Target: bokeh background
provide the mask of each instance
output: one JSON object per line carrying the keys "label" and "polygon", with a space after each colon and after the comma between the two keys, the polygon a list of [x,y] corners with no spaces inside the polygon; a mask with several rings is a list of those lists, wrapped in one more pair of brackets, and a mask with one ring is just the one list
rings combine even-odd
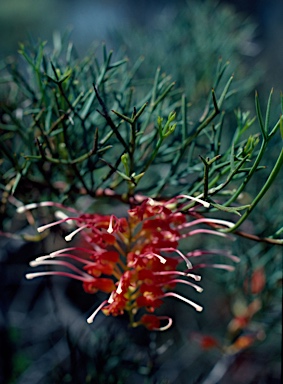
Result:
{"label": "bokeh background", "polygon": [[[135,3],[130,0],[122,0],[118,2],[114,0],[83,0],[79,2],[72,0],[40,0],[36,1],[30,0],[1,0],[0,25],[1,30],[0,49],[0,54],[2,58],[8,55],[14,55],[18,47],[18,43],[26,40],[29,34],[35,41],[39,38],[51,41],[54,31],[63,33],[68,29],[72,29],[72,40],[81,54],[85,53],[95,41],[108,41],[112,48],[117,49],[115,39],[110,38],[109,31],[113,36],[113,30],[120,30],[126,27],[130,28],[141,27],[146,31],[148,35],[154,31],[156,20],[161,14],[175,13],[177,9],[186,6],[187,0],[141,0]],[[273,86],[279,89],[282,85],[281,69],[283,64],[282,40],[283,30],[282,22],[283,5],[281,0],[223,0],[219,2],[230,5],[235,11],[243,13],[244,17],[251,17],[257,25],[254,46],[249,54],[259,55],[256,60],[262,60],[265,65],[265,81],[269,83],[269,88]]]}
{"label": "bokeh background", "polygon": [[[281,346],[279,329],[281,313],[277,306],[273,313],[267,313],[259,321],[270,326],[270,335],[264,343],[258,344],[238,355],[223,358],[217,350],[204,350],[198,341],[199,335],[208,334],[220,338],[225,336],[225,329],[232,316],[227,290],[221,288],[221,276],[214,279],[209,274],[202,300],[206,316],[196,316],[180,303],[171,303],[168,308],[175,318],[175,328],[161,335],[141,330],[129,330],[125,319],[107,319],[99,315],[91,328],[85,322],[86,314],[94,304],[94,298],[86,296],[78,284],[57,279],[45,279],[28,282],[23,277],[33,256],[46,253],[55,242],[60,243],[60,236],[53,234],[54,238],[37,245],[5,238],[0,241],[1,272],[0,317],[1,332],[0,347],[0,382],[4,384],[77,383],[180,383],[279,384],[281,380]],[[160,34],[160,25],[164,28],[161,35],[174,28],[177,13],[186,10],[190,1],[174,0],[141,0],[137,2],[129,0],[84,0],[80,1],[68,0],[0,0],[0,59],[4,64],[6,56],[17,56],[18,42],[46,40],[51,44],[57,33],[64,34],[68,30],[79,54],[83,56],[101,41],[105,41],[108,47],[135,60],[139,55],[148,54],[144,62],[153,73],[160,57],[167,70],[178,73],[179,63],[165,62],[162,58],[163,47],[154,58],[151,45],[154,36]],[[279,0],[221,0],[221,5],[250,25],[250,31],[242,42],[240,55],[245,71],[252,79],[246,92],[245,102],[250,106],[253,89],[258,88],[264,98],[274,86],[276,97],[283,88],[282,70],[283,66],[283,2]],[[211,373],[214,367],[230,367],[217,382]],[[12,227],[15,232],[30,231],[18,217]],[[237,249],[238,253],[250,247],[249,243],[242,240]],[[263,253],[263,248],[253,244],[252,255]],[[200,30],[206,31],[206,25],[201,25]],[[272,328],[272,322],[277,323],[277,328]]]}

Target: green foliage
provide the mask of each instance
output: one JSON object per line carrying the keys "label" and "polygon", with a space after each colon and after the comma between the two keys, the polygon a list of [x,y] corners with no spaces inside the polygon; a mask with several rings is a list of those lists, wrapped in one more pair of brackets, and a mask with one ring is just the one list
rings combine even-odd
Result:
{"label": "green foliage", "polygon": [[[259,67],[253,66],[252,73],[248,68],[248,63],[251,57],[256,55],[257,47],[252,43],[256,27],[252,22],[243,15],[238,14],[229,6],[213,1],[195,1],[189,0],[180,9],[175,3],[168,6],[146,26],[134,25],[112,32],[111,37],[118,47],[123,47],[131,59],[136,60],[141,54],[145,56],[145,61],[139,72],[142,78],[146,78],[153,68],[162,65],[162,69],[171,74],[178,85],[182,87],[190,102],[194,103],[194,119],[202,108],[196,104],[205,100],[212,87],[216,87],[221,78],[215,77],[218,59],[222,59],[223,63],[230,61],[231,65],[230,72],[235,71],[236,78],[233,85],[233,98],[230,106],[234,107],[241,102],[241,98],[249,92],[259,78]],[[230,75],[224,72],[224,82],[228,81]]]}
{"label": "green foliage", "polygon": [[233,78],[232,76],[222,88],[218,83],[228,67],[219,62],[215,83],[219,85],[213,90],[201,116],[198,121],[191,123],[188,118],[189,109],[187,97],[174,88],[174,83],[158,68],[150,86],[135,83],[134,73],[138,67],[130,68],[126,58],[112,63],[112,53],[103,48],[103,56],[101,61],[93,54],[81,60],[77,59],[70,43],[65,46],[61,41],[61,50],[55,49],[48,54],[44,43],[40,43],[36,48],[20,45],[20,52],[26,63],[26,69],[18,68],[14,62],[6,66],[12,78],[8,82],[16,91],[12,98],[3,105],[4,115],[1,128],[3,132],[1,144],[3,189],[24,201],[31,198],[29,191],[36,196],[35,189],[46,195],[54,194],[59,200],[70,199],[74,202],[80,194],[96,195],[110,188],[126,202],[137,193],[157,198],[180,194],[190,194],[209,201],[216,209],[236,213],[245,211],[233,230],[243,222],[269,188],[282,165],[282,150],[269,177],[255,198],[246,205],[239,204],[239,197],[261,167],[260,163],[270,141],[282,125],[282,117],[270,128],[270,116],[271,92],[264,121],[257,94],[256,99],[257,119],[259,123],[261,138],[258,133],[245,134],[256,121],[247,114],[238,111],[230,131],[234,132],[226,149],[222,143],[225,126],[225,104]]}
{"label": "green foliage", "polygon": [[39,198],[38,193],[61,200],[76,201],[79,195],[85,194],[94,197],[110,189],[121,200],[128,202],[136,193],[158,198],[180,194],[190,194],[209,201],[214,208],[243,215],[232,230],[236,229],[247,217],[270,187],[282,165],[282,150],[267,180],[248,204],[239,205],[239,197],[262,167],[261,162],[270,141],[282,125],[282,117],[270,129],[270,114],[271,94],[268,102],[264,120],[257,94],[256,99],[256,109],[260,132],[252,133],[251,128],[255,123],[255,118],[250,118],[248,113],[238,111],[229,128],[225,125],[225,105],[233,79],[232,75],[221,88],[220,81],[227,69],[227,64],[218,63],[215,83],[217,87],[213,89],[198,121],[191,123],[188,117],[190,110],[186,96],[174,87],[174,83],[158,68],[151,84],[135,82],[135,73],[140,62],[131,68],[126,58],[112,62],[112,52],[107,52],[106,47],[102,48],[103,54],[100,61],[95,53],[80,61],[76,56],[71,43],[60,42],[50,53],[43,42],[36,47],[20,46],[20,53],[26,63],[25,69],[17,67],[16,63],[10,63],[7,67],[11,77],[7,79],[9,87],[14,89],[13,96],[3,106],[4,114],[1,126],[2,134],[1,148],[2,156],[2,189],[24,202]]}

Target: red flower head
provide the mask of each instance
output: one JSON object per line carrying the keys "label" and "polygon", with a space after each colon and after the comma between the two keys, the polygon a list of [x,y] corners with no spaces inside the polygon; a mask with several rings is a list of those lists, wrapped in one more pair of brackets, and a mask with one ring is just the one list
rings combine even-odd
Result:
{"label": "red flower head", "polygon": [[[191,280],[200,281],[200,276],[193,273],[193,269],[207,266],[207,264],[197,264],[193,266],[190,260],[202,255],[217,253],[226,256],[234,261],[239,261],[236,257],[224,251],[218,250],[196,250],[183,254],[178,248],[181,239],[200,233],[208,233],[221,236],[228,236],[218,231],[214,227],[229,227],[234,224],[222,220],[201,218],[195,219],[192,210],[188,211],[179,203],[181,199],[190,199],[207,207],[208,203],[198,199],[182,195],[168,201],[158,202],[149,198],[144,200],[141,204],[129,209],[127,218],[118,218],[113,215],[81,214],[72,208],[68,208],[56,203],[48,202],[20,207],[19,212],[41,206],[54,206],[70,212],[73,216],[67,216],[57,221],[38,228],[39,233],[53,226],[68,222],[74,222],[78,228],[64,238],[69,241],[79,233],[84,239],[83,243],[88,247],[71,247],[59,250],[38,258],[32,262],[30,266],[48,265],[64,267],[63,271],[36,272],[27,274],[28,279],[40,276],[51,275],[61,275],[82,281],[84,290],[88,293],[95,293],[99,290],[110,295],[87,320],[90,324],[93,320],[97,313],[101,310],[106,315],[117,316],[128,312],[132,326],[142,325],[151,330],[164,330],[169,328],[173,320],[165,316],[158,316],[154,313],[160,308],[167,297],[174,297],[194,307],[197,311],[201,311],[202,307],[174,291],[179,284],[188,285],[200,293],[203,289]],[[190,229],[201,224],[209,225],[213,229]],[[212,264],[210,266],[232,270],[230,265]]]}

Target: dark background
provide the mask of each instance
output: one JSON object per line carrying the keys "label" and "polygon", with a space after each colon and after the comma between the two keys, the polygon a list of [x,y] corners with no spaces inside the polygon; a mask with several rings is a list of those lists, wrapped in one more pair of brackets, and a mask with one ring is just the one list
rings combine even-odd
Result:
{"label": "dark background", "polygon": [[[79,284],[59,279],[43,279],[27,282],[24,277],[28,267],[28,262],[36,256],[48,252],[48,244],[44,243],[36,246],[6,238],[0,242],[0,259],[1,263],[0,278],[2,287],[0,301],[1,306],[0,319],[1,328],[0,343],[1,360],[0,384],[80,383],[89,373],[89,383],[119,383],[115,378],[120,377],[120,383],[174,383],[178,384],[203,383],[215,362],[221,360],[215,351],[204,354],[191,340],[190,331],[205,329],[215,333],[221,333],[222,319],[226,317],[225,296],[220,294],[218,285],[211,282],[203,295],[207,314],[214,313],[212,318],[187,315],[187,308],[177,303],[168,308],[172,314],[178,314],[178,327],[156,339],[155,334],[140,330],[130,331],[125,321],[98,316],[94,327],[89,327],[85,322],[89,309],[95,305],[93,296],[86,297]],[[0,0],[0,59],[17,54],[18,42],[27,40],[29,36],[36,42],[38,38],[50,41],[55,30],[64,33],[68,27],[72,29],[72,39],[82,56],[94,42],[104,40],[110,48],[118,50],[108,32],[127,26],[132,29],[137,25],[143,26],[150,31],[157,16],[162,12],[170,12],[173,6],[183,7],[186,1],[126,0],[82,1],[68,0]],[[267,89],[274,87],[278,90],[283,89],[282,69],[283,65],[283,2],[279,0],[235,0],[226,2],[253,19],[258,25],[254,42],[258,52],[255,60],[261,61],[264,71],[264,83]],[[280,384],[280,364],[272,358],[281,354],[279,348],[272,338],[260,352],[249,351],[232,365],[232,370],[222,379],[221,384],[266,384]],[[130,382],[122,375],[131,370]],[[24,223],[16,223],[15,231],[21,229]],[[47,240],[53,244],[59,240],[54,233],[54,239]],[[91,377],[99,377],[99,381],[91,381]],[[154,372],[157,366],[160,373]],[[108,371],[108,377],[102,376]],[[147,376],[153,378],[146,381]]]}
{"label": "dark background", "polygon": [[[138,1],[124,0],[117,1],[113,0],[96,1],[88,0],[77,1],[73,0],[36,0],[0,0],[0,58],[9,55],[14,55],[17,50],[19,40],[24,42],[29,34],[36,41],[37,37],[51,41],[54,31],[64,32],[68,28],[72,29],[72,39],[80,52],[84,53],[94,41],[108,41],[107,31],[114,28],[118,29],[125,26],[133,26],[140,24],[148,28],[154,25],[154,21],[157,15],[162,12],[170,12],[172,5],[182,7],[187,2],[183,0],[165,0],[161,1],[153,0],[142,0]],[[269,87],[282,88],[283,82],[281,74],[283,63],[283,49],[282,45],[283,33],[282,19],[283,15],[283,2],[279,0],[222,0],[222,2],[231,4],[237,11],[244,12],[247,16],[252,17],[258,25],[257,36],[260,52],[258,59],[263,61],[266,65],[266,79],[269,83]]]}

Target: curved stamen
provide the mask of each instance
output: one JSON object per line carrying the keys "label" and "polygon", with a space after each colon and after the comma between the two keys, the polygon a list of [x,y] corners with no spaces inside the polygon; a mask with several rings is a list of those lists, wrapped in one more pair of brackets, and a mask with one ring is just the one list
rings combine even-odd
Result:
{"label": "curved stamen", "polygon": [[196,219],[190,222],[185,223],[178,226],[178,229],[188,228],[189,227],[197,225],[201,223],[215,224],[219,224],[225,226],[229,228],[231,228],[235,225],[233,223],[225,220],[210,218],[199,218],[201,219]]}
{"label": "curved stamen", "polygon": [[79,210],[78,212],[76,209],[69,207],[67,207],[59,203],[48,201],[45,202],[33,203],[21,206],[17,208],[17,213],[22,213],[28,210],[31,210],[40,207],[44,207],[51,206],[67,210],[67,211],[79,214]]}
{"label": "curved stamen", "polygon": [[174,279],[167,281],[156,285],[160,286],[169,285],[173,283],[175,284],[179,283],[188,285],[192,287],[198,292],[200,293],[203,292],[203,288],[202,288],[195,284],[190,282],[190,281],[179,279]]}
{"label": "curved stamen", "polygon": [[90,282],[94,280],[89,275],[89,278],[88,279],[81,276],[76,275],[71,273],[58,271],[48,271],[44,272],[35,272],[26,274],[25,276],[27,279],[31,279],[39,277],[50,276],[59,275],[57,276],[62,276],[70,278],[84,282]]}
{"label": "curved stamen", "polygon": [[67,241],[71,241],[74,236],[78,233],[86,228],[90,227],[89,226],[89,224],[86,224],[78,228],[69,234],[70,235],[65,236],[65,240]]}
{"label": "curved stamen", "polygon": [[79,220],[78,219],[77,217],[66,217],[66,218],[44,225],[37,228],[37,231],[40,233],[51,227],[64,223],[65,223],[70,220],[75,221]]}
{"label": "curved stamen", "polygon": [[72,264],[65,261],[53,260],[49,260],[37,261],[35,260],[30,262],[30,266],[32,267],[36,267],[42,265],[58,265],[66,267],[72,270],[87,279],[91,276],[88,274],[87,274]]}
{"label": "curved stamen", "polygon": [[154,275],[178,275],[186,277],[190,277],[194,279],[195,281],[199,281],[201,280],[201,276],[189,273],[187,273],[179,271],[162,271],[158,272],[153,272]]}
{"label": "curved stamen", "polygon": [[65,248],[55,251],[51,252],[50,255],[52,257],[54,257],[61,254],[62,253],[66,252],[67,251],[72,251],[74,250],[83,251],[90,254],[93,254],[93,250],[81,247],[67,247],[69,248]]}
{"label": "curved stamen", "polygon": [[210,203],[207,202],[199,198],[187,195],[181,194],[167,201],[164,205],[166,205],[170,204],[174,202],[178,199],[184,198],[190,200],[197,202],[201,204],[205,207],[208,208],[210,207]]}
{"label": "curved stamen", "polygon": [[35,259],[36,262],[40,262],[45,260],[52,259],[58,257],[66,257],[77,261],[82,263],[86,265],[92,265],[93,263],[93,262],[82,258],[72,254],[66,253],[61,253],[63,254],[53,255],[51,257],[51,253],[50,255],[41,256]]}
{"label": "curved stamen", "polygon": [[94,320],[95,317],[100,310],[106,305],[108,301],[106,300],[104,300],[99,306],[92,314],[92,315],[87,318],[87,323],[91,324]]}
{"label": "curved stamen", "polygon": [[146,252],[146,253],[139,255],[142,256],[154,256],[158,258],[162,264],[165,264],[166,263],[166,259],[162,256],[156,253],[152,252]]}
{"label": "curved stamen", "polygon": [[153,328],[153,330],[158,331],[163,331],[167,330],[172,326],[173,322],[172,318],[171,318],[167,316],[159,316],[158,318],[161,320],[168,320],[168,324],[162,327],[158,328]]}
{"label": "curved stamen", "polygon": [[192,265],[191,263],[183,253],[177,249],[169,247],[167,248],[162,248],[159,250],[166,252],[175,252],[179,254],[184,261],[185,261],[188,268],[188,269],[192,269]]}
{"label": "curved stamen", "polygon": [[209,234],[210,234],[222,237],[228,237],[232,239],[234,238],[232,236],[225,233],[216,231],[217,230],[201,229],[196,229],[180,236],[180,238],[187,238],[187,237],[195,235],[204,233]]}
{"label": "curved stamen", "polygon": [[188,304],[195,308],[196,311],[201,312],[203,309],[203,307],[184,297],[180,295],[173,292],[168,292],[166,293],[159,298],[168,297],[174,297],[182,301],[183,301]]}

